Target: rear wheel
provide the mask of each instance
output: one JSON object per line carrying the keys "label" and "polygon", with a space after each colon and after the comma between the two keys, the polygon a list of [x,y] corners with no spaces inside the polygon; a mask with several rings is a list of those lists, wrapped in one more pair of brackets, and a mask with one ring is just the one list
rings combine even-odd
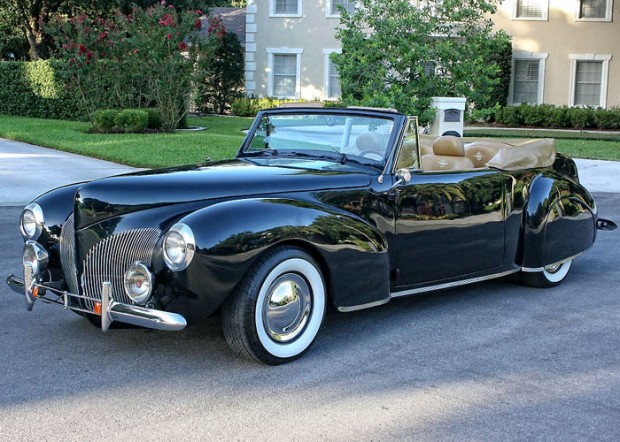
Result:
{"label": "rear wheel", "polygon": [[572,265],[572,258],[571,260],[565,261],[561,263],[545,266],[543,271],[537,272],[521,272],[521,281],[525,284],[533,287],[544,288],[550,288],[559,285],[566,277]]}
{"label": "rear wheel", "polygon": [[237,353],[267,364],[274,365],[285,363],[296,359],[306,352],[315,339],[325,315],[326,293],[323,278],[319,267],[307,253],[297,248],[280,248],[268,252],[252,269],[242,282],[230,300],[225,303],[222,310],[222,319],[224,334],[229,345]]}

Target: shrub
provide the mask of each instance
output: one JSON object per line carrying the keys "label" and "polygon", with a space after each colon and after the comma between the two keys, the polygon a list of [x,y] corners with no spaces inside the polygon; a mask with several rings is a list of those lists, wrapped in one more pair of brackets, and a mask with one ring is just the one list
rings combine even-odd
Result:
{"label": "shrub", "polygon": [[609,110],[599,110],[594,113],[594,120],[597,128],[602,129],[606,129],[611,130],[616,129],[620,129],[620,108],[613,108]]}
{"label": "shrub", "polygon": [[92,122],[94,132],[108,133],[113,132],[116,128],[116,119],[120,111],[118,110],[98,110],[93,113]]}
{"label": "shrub", "polygon": [[148,109],[144,109],[148,115],[148,119],[147,128],[154,130],[160,130],[162,127],[162,122],[161,115],[158,109],[150,108],[146,108]]}
{"label": "shrub", "polygon": [[568,117],[572,127],[579,129],[583,129],[595,127],[594,109],[590,108],[579,108],[575,107],[568,110]]}
{"label": "shrub", "polygon": [[146,111],[137,109],[126,109],[119,112],[116,116],[114,122],[116,127],[126,133],[142,132],[146,130],[148,125],[148,114]]}
{"label": "shrub", "polygon": [[214,40],[211,50],[207,51],[208,55],[198,59],[198,69],[202,74],[197,83],[197,90],[196,105],[201,112],[224,114],[230,110],[232,101],[243,95],[244,75],[244,52],[239,40],[235,34],[225,32],[219,18],[210,19],[209,32],[220,33],[223,37]]}
{"label": "shrub", "polygon": [[569,107],[565,106],[553,108],[549,114],[547,121],[548,121],[548,127],[561,128],[567,128],[571,127],[569,115]]}
{"label": "shrub", "polygon": [[0,114],[5,114],[41,118],[48,118],[84,120],[84,114],[80,112],[78,99],[68,91],[59,73],[63,68],[63,61],[50,60],[51,61],[18,62],[0,62]]}

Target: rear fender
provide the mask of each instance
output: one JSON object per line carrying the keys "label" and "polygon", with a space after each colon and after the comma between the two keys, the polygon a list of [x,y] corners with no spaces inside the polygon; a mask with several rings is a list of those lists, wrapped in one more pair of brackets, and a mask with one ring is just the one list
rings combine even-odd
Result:
{"label": "rear fender", "polygon": [[298,245],[316,256],[325,277],[328,290],[336,307],[359,305],[389,298],[389,266],[386,240],[376,229],[361,219],[347,213],[309,202],[280,198],[269,198],[223,202],[197,211],[179,220],[192,228],[196,241],[196,255],[188,268],[179,274],[180,282],[198,297],[195,301],[205,309],[212,310],[218,306],[228,297],[254,264],[267,249],[280,244]]}
{"label": "rear fender", "polygon": [[534,178],[530,184],[528,198],[524,215],[522,238],[522,253],[520,265],[526,268],[537,269],[575,256],[586,250],[593,244],[596,237],[596,224],[597,218],[596,207],[592,197],[586,189],[575,181],[568,179],[554,171],[545,171]]}

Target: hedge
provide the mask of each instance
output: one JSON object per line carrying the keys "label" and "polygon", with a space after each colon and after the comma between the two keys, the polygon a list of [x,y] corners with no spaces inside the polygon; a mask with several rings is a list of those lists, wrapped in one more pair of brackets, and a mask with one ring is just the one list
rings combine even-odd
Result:
{"label": "hedge", "polygon": [[55,60],[23,62],[0,62],[0,114],[4,114],[42,118],[66,119],[71,120],[85,120],[84,114],[80,111],[79,101],[66,89],[57,72],[61,69],[63,62]]}
{"label": "hedge", "polygon": [[524,105],[504,107],[495,111],[494,119],[498,124],[510,127],[520,127],[524,126],[535,127],[569,129],[589,129],[612,130],[620,129],[620,108],[611,108],[611,109],[571,107],[564,106],[558,107],[546,104],[538,105],[528,105]]}

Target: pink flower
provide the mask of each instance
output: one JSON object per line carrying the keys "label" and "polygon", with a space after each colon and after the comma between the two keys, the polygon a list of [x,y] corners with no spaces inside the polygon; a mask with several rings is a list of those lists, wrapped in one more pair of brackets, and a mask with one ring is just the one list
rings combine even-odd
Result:
{"label": "pink flower", "polygon": [[179,50],[183,51],[184,50],[187,48],[187,45],[185,41],[181,41],[178,46]]}
{"label": "pink flower", "polygon": [[86,48],[84,44],[80,44],[78,50],[79,54],[84,54],[82,53],[86,52]]}
{"label": "pink flower", "polygon": [[173,17],[170,15],[166,13],[160,21],[159,19],[159,25],[162,26],[176,26],[176,24]]}
{"label": "pink flower", "polygon": [[167,40],[171,40],[172,38],[172,34],[169,34],[166,36]]}
{"label": "pink flower", "polygon": [[86,54],[86,57],[89,59],[93,57],[93,55],[92,51],[88,50]]}
{"label": "pink flower", "polygon": [[201,19],[197,19],[195,22],[194,26],[196,30],[197,28],[199,31],[202,27],[202,23]]}
{"label": "pink flower", "polygon": [[162,0],[161,3],[161,5],[165,6],[166,5],[166,1],[164,0]]}

